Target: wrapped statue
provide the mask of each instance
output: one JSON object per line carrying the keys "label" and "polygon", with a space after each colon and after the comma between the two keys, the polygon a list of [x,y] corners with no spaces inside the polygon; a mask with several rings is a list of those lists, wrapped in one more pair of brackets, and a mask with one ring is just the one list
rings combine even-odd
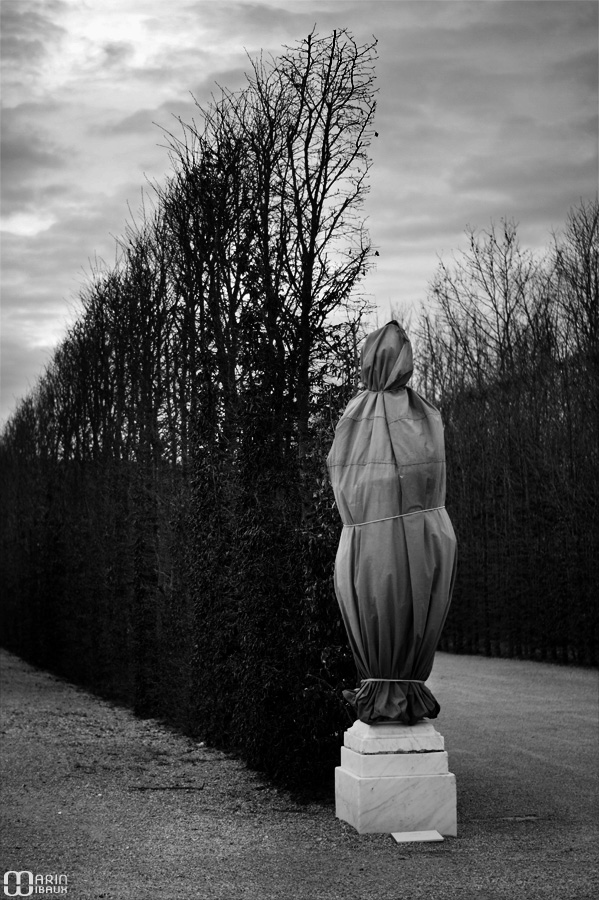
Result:
{"label": "wrapped statue", "polygon": [[335,590],[360,679],[358,688],[343,693],[364,723],[398,722],[411,725],[423,718],[435,718],[441,708],[425,683],[430,675],[436,649],[450,605],[456,570],[456,537],[445,507],[446,475],[443,427],[439,411],[407,385],[413,370],[411,343],[401,326],[393,321],[367,336],[361,354],[361,391],[351,400],[337,426],[327,465],[343,527],[335,563]]}

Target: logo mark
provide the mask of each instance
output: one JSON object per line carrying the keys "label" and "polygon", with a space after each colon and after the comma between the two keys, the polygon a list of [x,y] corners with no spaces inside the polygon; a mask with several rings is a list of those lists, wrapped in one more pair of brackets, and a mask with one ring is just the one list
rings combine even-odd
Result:
{"label": "logo mark", "polygon": [[28,897],[32,895],[67,894],[68,890],[66,874],[49,874],[43,875],[24,870],[20,871],[14,870],[4,872],[3,885],[3,892],[5,897]]}
{"label": "logo mark", "polygon": [[[33,893],[34,877],[32,872],[26,871],[21,871],[9,870],[4,875],[4,892],[6,896],[29,896]],[[14,876],[15,882],[15,891],[9,891],[11,876]],[[27,885],[23,884],[23,876],[27,876]]]}

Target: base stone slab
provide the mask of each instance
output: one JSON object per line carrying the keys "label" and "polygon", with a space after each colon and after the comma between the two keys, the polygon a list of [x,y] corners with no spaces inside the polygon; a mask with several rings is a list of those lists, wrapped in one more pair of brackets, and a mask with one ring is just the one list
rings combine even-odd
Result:
{"label": "base stone slab", "polygon": [[346,733],[341,753],[341,766],[335,769],[336,816],[354,826],[359,833],[414,833],[437,832],[441,835],[453,836],[457,835],[456,792],[455,776],[449,772],[443,738],[430,723],[422,722],[410,727],[394,724],[368,725],[357,721]]}
{"label": "base stone slab", "polygon": [[392,836],[397,843],[443,841],[444,839],[437,831],[433,830],[431,831],[408,832],[392,833]]}
{"label": "base stone slab", "polygon": [[384,723],[373,725],[369,725],[358,720],[345,733],[344,742],[345,746],[359,753],[408,753],[438,751],[444,751],[444,739],[436,730],[433,725],[423,720],[412,726],[408,726],[395,723]]}
{"label": "base stone slab", "polygon": [[341,768],[359,777],[383,777],[429,775],[448,774],[448,764],[448,756],[446,752],[441,751],[410,753],[394,753],[360,754],[343,745],[341,749]]}

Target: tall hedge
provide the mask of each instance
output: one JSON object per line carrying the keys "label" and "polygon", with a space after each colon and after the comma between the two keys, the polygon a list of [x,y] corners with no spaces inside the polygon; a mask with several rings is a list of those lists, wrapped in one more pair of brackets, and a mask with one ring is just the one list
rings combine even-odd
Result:
{"label": "tall hedge", "polygon": [[132,705],[139,715],[159,715],[240,755],[287,783],[316,782],[334,766],[341,731],[349,719],[340,695],[341,681],[355,678],[336,611],[330,576],[338,528],[322,459],[335,421],[353,390],[357,345],[365,303],[356,297],[356,287],[369,264],[370,246],[360,208],[366,192],[375,101],[374,74],[375,44],[360,46],[343,30],[323,38],[313,33],[276,59],[253,61],[245,90],[226,92],[169,138],[174,172],[120,240],[120,260],[113,269],[98,272],[82,292],[82,313],[61,344],[34,392],[18,406],[1,437],[4,642],[29,659]]}
{"label": "tall hedge", "polygon": [[470,248],[440,269],[430,288],[436,314],[425,314],[420,328],[419,353],[423,390],[440,406],[445,420],[448,463],[448,508],[456,524],[459,546],[459,566],[454,601],[441,643],[442,649],[572,663],[597,665],[599,654],[599,489],[596,475],[599,463],[599,210],[596,202],[582,203],[570,213],[564,229],[544,256],[537,257],[520,247],[514,223],[504,222],[485,232],[470,232]]}

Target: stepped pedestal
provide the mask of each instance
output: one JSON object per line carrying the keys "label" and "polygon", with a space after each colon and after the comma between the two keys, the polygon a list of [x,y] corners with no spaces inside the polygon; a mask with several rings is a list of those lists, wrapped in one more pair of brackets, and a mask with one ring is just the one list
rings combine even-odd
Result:
{"label": "stepped pedestal", "polygon": [[352,825],[360,833],[406,833],[437,832],[441,835],[456,836],[457,830],[455,776],[448,771],[448,761],[443,738],[428,721],[424,720],[413,726],[390,724],[368,725],[358,720],[346,733],[341,753],[341,766],[335,769],[336,816]]}

